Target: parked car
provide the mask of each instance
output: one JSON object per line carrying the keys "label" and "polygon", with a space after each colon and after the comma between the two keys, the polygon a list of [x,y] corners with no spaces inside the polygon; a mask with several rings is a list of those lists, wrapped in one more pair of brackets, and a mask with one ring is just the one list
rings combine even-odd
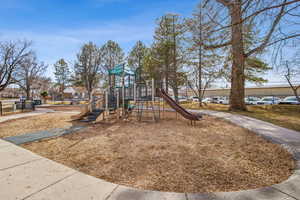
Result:
{"label": "parked car", "polygon": [[33,101],[34,105],[42,105],[42,100],[40,99],[34,99]]}
{"label": "parked car", "polygon": [[229,104],[229,102],[228,98],[224,97],[213,97],[211,102],[213,103],[222,104]]}
{"label": "parked car", "polygon": [[212,99],[212,103],[219,103],[219,100],[222,98],[220,97],[213,97]]}
{"label": "parked car", "polygon": [[270,105],[279,104],[280,100],[280,98],[271,96],[267,96],[269,97],[263,97],[259,102],[258,100],[257,105]]}
{"label": "parked car", "polygon": [[289,96],[283,99],[283,100],[278,103],[281,104],[289,104],[292,105],[290,104],[296,105],[300,105],[300,103],[296,97],[297,96]]}
{"label": "parked car", "polygon": [[204,103],[211,103],[212,102],[212,98],[205,98],[201,101]]}
{"label": "parked car", "polygon": [[260,99],[256,97],[246,97],[245,100],[245,104],[248,105],[257,105],[257,102],[261,100]]}
{"label": "parked car", "polygon": [[189,100],[185,97],[179,96],[178,99],[179,103],[185,103]]}
{"label": "parked car", "polygon": [[26,101],[26,97],[24,96],[20,96],[19,101],[22,101],[20,102],[25,101]]}
{"label": "parked car", "polygon": [[195,96],[193,97],[192,97],[189,99],[193,102],[199,102],[199,98]]}
{"label": "parked car", "polygon": [[228,105],[229,103],[229,99],[225,98],[220,98],[218,102],[219,104],[223,104]]}

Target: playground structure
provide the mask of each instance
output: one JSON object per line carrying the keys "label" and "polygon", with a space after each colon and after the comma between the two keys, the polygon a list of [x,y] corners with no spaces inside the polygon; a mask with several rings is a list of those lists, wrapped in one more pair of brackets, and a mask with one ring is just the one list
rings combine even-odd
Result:
{"label": "playground structure", "polygon": [[141,67],[134,71],[133,69],[123,64],[121,64],[108,71],[108,87],[102,92],[93,91],[91,95],[89,104],[84,107],[79,115],[73,116],[73,119],[88,122],[99,120],[103,120],[110,117],[112,113],[117,116],[117,119],[126,119],[132,112],[136,113],[137,120],[141,121],[145,119],[145,113],[151,113],[152,120],[156,122],[161,118],[161,112],[165,112],[165,102],[184,118],[190,120],[191,124],[193,124],[201,119],[201,116],[189,112],[169,96],[163,88],[164,83],[160,81],[156,81],[153,79],[147,80],[143,79]]}

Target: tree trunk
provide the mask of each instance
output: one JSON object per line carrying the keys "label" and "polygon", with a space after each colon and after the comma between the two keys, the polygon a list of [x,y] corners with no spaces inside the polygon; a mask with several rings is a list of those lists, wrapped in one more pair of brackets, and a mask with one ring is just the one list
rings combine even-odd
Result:
{"label": "tree trunk", "polygon": [[88,99],[91,100],[92,89],[90,88],[87,89],[88,95]]}
{"label": "tree trunk", "polygon": [[64,100],[64,95],[65,85],[63,83],[61,86],[61,98],[63,102]]}
{"label": "tree trunk", "polygon": [[300,98],[298,94],[298,90],[300,87],[300,86],[296,87],[295,87],[291,85],[291,89],[292,89],[295,96],[298,101],[300,102]]}
{"label": "tree trunk", "polygon": [[168,95],[169,81],[169,65],[167,62],[166,64],[165,68],[166,66],[165,73],[165,90]]}
{"label": "tree trunk", "polygon": [[233,59],[232,68],[231,80],[230,103],[230,110],[246,110],[244,99],[245,95],[245,79],[244,72],[245,60],[244,49],[243,36],[242,25],[241,0],[235,0],[233,4],[231,5],[230,10],[231,19],[232,27],[232,55]]}
{"label": "tree trunk", "polygon": [[31,95],[30,94],[30,88],[26,88],[26,99],[29,100],[30,100]]}
{"label": "tree trunk", "polygon": [[[202,63],[201,65],[202,59],[201,60],[202,56],[200,54],[202,53],[199,53],[199,61],[198,76],[199,76],[198,79],[199,77],[198,82],[199,80],[198,87],[198,93],[199,103],[199,107],[202,107]],[[199,50],[200,52],[202,51],[200,50]]]}
{"label": "tree trunk", "polygon": [[30,84],[27,80],[26,82],[26,86],[25,90],[26,94],[26,100],[30,100],[31,94],[31,89]]}
{"label": "tree trunk", "polygon": [[173,23],[172,27],[173,31],[173,67],[172,72],[174,75],[173,74],[173,79],[174,83],[172,84],[175,84],[175,87],[173,87],[173,91],[176,102],[180,102],[178,100],[178,88],[177,84],[178,86],[177,69],[177,40],[176,35],[175,20],[175,16],[173,16]]}
{"label": "tree trunk", "polygon": [[290,75],[290,69],[287,64],[288,73],[289,74],[285,75],[285,77],[290,87],[298,101],[300,102],[300,98],[298,94],[298,89],[300,88],[300,84],[299,86],[294,86],[292,83]]}
{"label": "tree trunk", "polygon": [[[199,107],[202,107],[202,44],[199,45],[198,53],[198,57],[199,61],[198,66],[198,84],[198,93],[199,103]],[[202,7],[200,7],[199,18],[199,26],[200,30],[199,31],[199,41],[201,42],[203,41],[202,34]]]}

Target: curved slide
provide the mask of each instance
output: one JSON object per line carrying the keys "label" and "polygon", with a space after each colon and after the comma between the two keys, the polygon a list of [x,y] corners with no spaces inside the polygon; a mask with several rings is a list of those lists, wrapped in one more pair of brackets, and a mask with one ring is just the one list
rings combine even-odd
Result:
{"label": "curved slide", "polygon": [[175,101],[162,89],[157,88],[157,91],[160,96],[161,97],[177,112],[185,118],[189,120],[195,121],[199,121],[202,117],[203,116],[193,114],[189,112],[184,108],[181,106]]}

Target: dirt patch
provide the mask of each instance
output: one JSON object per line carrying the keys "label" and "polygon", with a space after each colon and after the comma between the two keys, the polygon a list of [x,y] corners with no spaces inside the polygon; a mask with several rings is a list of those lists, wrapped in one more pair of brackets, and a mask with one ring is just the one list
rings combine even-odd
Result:
{"label": "dirt patch", "polygon": [[31,117],[22,118],[13,120],[5,121],[7,122],[0,123],[0,138],[19,135],[26,133],[32,133],[38,131],[51,129],[56,128],[62,128],[70,126],[72,126],[74,122],[71,121],[71,116],[75,114],[61,113],[47,113],[49,114],[45,114]]}
{"label": "dirt patch", "polygon": [[170,114],[158,123],[148,122],[138,122],[134,120],[111,123],[101,123],[93,125],[81,132],[50,140],[24,145],[24,147],[41,155],[96,177],[115,183],[142,189],[178,192],[209,192],[232,191],[259,188],[284,181],[290,176],[294,167],[294,162],[291,155],[278,145],[273,144],[246,130],[221,120],[206,116],[195,126],[189,126],[186,120],[176,120],[174,114]]}

